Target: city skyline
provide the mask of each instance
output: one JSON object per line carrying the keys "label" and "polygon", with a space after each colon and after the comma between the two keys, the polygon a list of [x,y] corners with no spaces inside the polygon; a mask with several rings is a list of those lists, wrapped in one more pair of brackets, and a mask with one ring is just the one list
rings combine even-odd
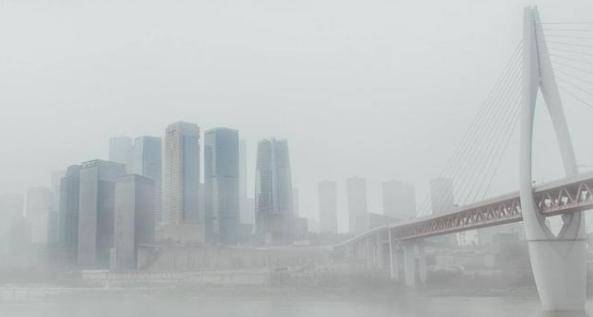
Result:
{"label": "city skyline", "polygon": [[593,109],[593,3],[589,0],[427,0],[422,2],[313,0],[202,1],[184,0],[0,0],[0,106],[0,162],[0,316],[161,316],[178,315],[337,316],[586,316],[593,306],[593,157],[591,113]]}
{"label": "city skyline", "polygon": [[[163,10],[153,1],[146,3],[147,16],[140,16],[136,24],[130,27],[127,16],[135,14],[133,5],[95,4],[79,7],[55,1],[44,11],[31,16],[13,6],[29,7],[21,1],[19,5],[6,5],[0,15],[1,32],[6,44],[0,62],[7,79],[0,82],[5,89],[0,102],[12,111],[4,112],[1,141],[6,147],[4,176],[0,181],[0,192],[23,192],[31,186],[48,186],[48,172],[94,158],[107,159],[104,146],[106,137],[121,135],[161,135],[164,126],[177,120],[195,122],[205,129],[223,125],[239,130],[249,145],[248,174],[254,175],[256,141],[271,136],[286,138],[291,141],[295,187],[300,188],[301,210],[316,219],[316,184],[321,178],[341,182],[353,175],[363,175],[368,179],[369,210],[380,211],[380,184],[387,179],[398,179],[416,185],[418,204],[427,197],[429,180],[438,176],[445,163],[438,158],[450,156],[455,142],[464,132],[476,109],[511,53],[521,33],[520,17],[523,2],[490,2],[454,9],[451,5],[435,2],[432,10],[395,3],[371,2],[368,11],[359,4],[342,4],[344,13],[337,14],[327,6],[315,6],[313,19],[305,9],[287,10],[292,6],[284,2],[272,5],[277,15],[266,15],[261,8],[237,7],[218,16],[219,3],[196,11],[194,5],[184,3],[169,9],[179,18],[161,17]],[[584,135],[592,135],[592,129],[577,112],[582,106],[575,101],[566,99],[567,117],[574,132],[578,163],[592,165],[593,150]],[[592,4],[574,0],[574,6],[548,2],[540,8],[549,21],[572,18],[585,21]],[[507,171],[494,181],[493,194],[516,184],[514,165],[516,153],[510,153],[500,169]],[[535,167],[537,179],[551,180],[560,175],[558,158],[553,155],[541,160]],[[541,157],[545,157],[545,145],[552,138],[549,123],[542,119],[535,147]],[[242,38],[239,43],[229,43],[208,32],[206,25],[213,25],[230,37]],[[112,25],[103,29],[95,28],[103,23],[94,14],[114,15]],[[11,30],[16,28],[32,40],[24,44]],[[28,122],[36,129],[23,129],[18,123]],[[422,24],[410,17],[416,14],[424,16]],[[153,37],[161,27],[167,36]],[[97,36],[80,38],[78,31]],[[164,18],[172,24],[153,25]],[[10,131],[20,131],[15,139]],[[454,14],[454,20],[441,12]],[[345,201],[340,198],[339,204],[342,209]]]}

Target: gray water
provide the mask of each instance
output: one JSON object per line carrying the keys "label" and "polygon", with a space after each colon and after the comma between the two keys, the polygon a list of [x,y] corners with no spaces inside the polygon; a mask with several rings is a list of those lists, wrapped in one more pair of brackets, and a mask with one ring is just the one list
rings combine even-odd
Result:
{"label": "gray water", "polygon": [[[0,301],[0,317],[31,317],[35,316],[52,317],[104,317],[209,316],[316,317],[343,317],[366,316],[378,317],[389,316],[454,316],[458,317],[469,316],[489,317],[494,316],[585,316],[585,313],[575,314],[562,313],[552,314],[542,312],[536,297],[523,295],[471,296],[450,296],[376,291],[362,292],[355,294],[334,294],[330,291],[325,292],[281,291],[264,294],[250,294],[249,290],[234,291],[227,294],[176,294],[175,291],[143,292],[112,291],[84,292],[70,290],[59,295],[47,295],[40,296],[34,292],[13,296],[4,296]],[[593,306],[593,302],[589,301],[586,306],[589,312]]]}

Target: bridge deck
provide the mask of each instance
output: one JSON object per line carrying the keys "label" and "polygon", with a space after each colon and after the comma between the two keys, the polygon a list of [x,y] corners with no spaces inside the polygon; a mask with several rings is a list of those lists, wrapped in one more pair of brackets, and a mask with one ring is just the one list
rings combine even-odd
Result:
{"label": "bridge deck", "polygon": [[[460,207],[445,213],[418,218],[375,228],[346,241],[339,245],[346,245],[378,233],[391,231],[391,237],[396,240],[406,240],[447,234],[480,228],[522,221],[519,193],[514,192]],[[548,216],[571,213],[593,208],[593,173],[588,173],[540,185],[534,187],[534,197],[541,213]]]}

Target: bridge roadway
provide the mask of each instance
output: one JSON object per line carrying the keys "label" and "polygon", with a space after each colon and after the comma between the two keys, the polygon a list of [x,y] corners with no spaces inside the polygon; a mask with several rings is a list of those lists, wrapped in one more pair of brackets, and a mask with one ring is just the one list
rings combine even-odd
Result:
{"label": "bridge roadway", "polygon": [[[388,271],[392,279],[403,281],[406,286],[413,287],[418,283],[424,283],[426,279],[426,263],[423,238],[425,238],[522,221],[520,194],[515,192],[468,205],[459,207],[446,213],[413,219],[375,228],[334,246],[334,255],[352,264],[355,270],[379,270]],[[568,214],[593,208],[593,173],[587,173],[533,187],[535,204],[543,215],[550,216]]]}
{"label": "bridge roadway", "polygon": [[[437,215],[433,215],[395,223],[379,227],[358,235],[335,246],[338,250],[343,247],[382,233],[387,234],[395,241],[402,241],[454,233],[469,230],[512,223],[522,221],[520,198],[518,191],[479,202],[459,207],[451,211]],[[588,173],[536,186],[534,190],[535,201],[541,213],[547,216],[551,216],[576,212],[593,208],[593,173]]]}

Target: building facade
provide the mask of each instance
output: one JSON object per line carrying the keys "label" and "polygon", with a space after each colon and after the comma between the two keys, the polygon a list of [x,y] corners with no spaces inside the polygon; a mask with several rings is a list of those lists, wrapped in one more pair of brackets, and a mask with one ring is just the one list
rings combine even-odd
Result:
{"label": "building facade", "polygon": [[113,137],[109,139],[109,143],[108,160],[114,162],[124,164],[127,172],[131,173],[133,169],[133,147],[132,138],[125,136],[120,136],[118,137]]}
{"label": "building facade", "polygon": [[118,179],[115,186],[115,217],[114,240],[114,252],[112,262],[112,267],[118,270],[132,270],[137,268],[137,254],[138,246],[142,244],[153,244],[155,236],[155,229],[154,216],[155,202],[154,195],[156,194],[155,183],[151,178],[133,174],[128,174]]}
{"label": "building facade", "polygon": [[154,195],[155,200],[154,205],[154,209],[155,213],[154,217],[156,225],[164,222],[162,207],[162,149],[161,137],[147,136],[142,136],[135,138],[133,152],[133,173],[139,175],[150,178],[154,181],[155,194]]}
{"label": "building facade", "polygon": [[240,140],[239,145],[239,186],[240,208],[240,222],[244,224],[254,224],[254,207],[253,198],[248,196],[248,192],[247,189],[250,182],[248,181],[247,156],[247,144],[245,140]]}
{"label": "building facade", "polygon": [[12,253],[21,244],[20,239],[26,240],[28,238],[21,235],[28,234],[28,232],[18,232],[24,219],[23,217],[24,201],[23,195],[19,194],[2,194],[0,197],[0,254],[7,253]]}
{"label": "building facade", "polygon": [[330,233],[334,234],[338,232],[337,205],[337,184],[333,181],[323,181],[318,184],[318,206],[319,228],[320,233]]}
{"label": "building facade", "polygon": [[197,125],[185,122],[177,122],[168,126],[166,130],[165,143],[165,187],[164,185],[168,223],[172,225],[189,224],[203,224],[204,218],[202,210],[200,210],[199,205],[200,173],[200,138],[199,129]]}
{"label": "building facade", "polygon": [[209,130],[205,133],[204,156],[204,168],[206,203],[206,233],[207,241],[225,244],[237,244],[240,219],[239,174],[239,138],[237,130],[225,128],[216,128]]}
{"label": "building facade", "polygon": [[269,244],[287,244],[292,243],[294,234],[294,220],[295,216],[293,212],[291,169],[288,146],[286,140],[267,139],[259,142],[257,152],[255,200],[256,212],[256,233],[257,239],[260,243]]}
{"label": "building facade", "polygon": [[414,187],[409,184],[394,180],[393,180],[382,183],[382,190],[383,214],[394,219],[404,220],[411,219],[416,217],[416,200]]}
{"label": "building facade", "polygon": [[347,200],[347,204],[349,220],[349,233],[354,234],[359,234],[369,229],[369,218],[367,208],[367,190],[366,179],[358,177],[353,177],[346,180]]}
{"label": "building facade", "polygon": [[110,161],[94,160],[82,164],[80,172],[78,239],[78,265],[83,268],[106,268],[110,266],[111,251],[113,247],[114,225],[115,184],[118,178],[125,174],[125,165]]}
{"label": "building facade", "polygon": [[54,248],[58,246],[59,240],[59,217],[60,195],[61,190],[60,189],[61,179],[65,176],[66,170],[56,170],[51,173],[51,189],[52,201],[51,208],[48,219],[48,236],[47,234],[48,245]]}
{"label": "building facade", "polygon": [[79,205],[80,179],[80,165],[70,165],[67,169],[65,174],[60,183],[60,193],[58,213],[58,243],[64,254],[64,262],[68,265],[73,265],[77,262],[78,248]]}
{"label": "building facade", "polygon": [[45,246],[48,242],[48,233],[50,214],[52,207],[53,196],[49,188],[39,186],[41,187],[34,187],[27,190],[26,201],[25,216],[31,228],[31,241],[34,245]]}

